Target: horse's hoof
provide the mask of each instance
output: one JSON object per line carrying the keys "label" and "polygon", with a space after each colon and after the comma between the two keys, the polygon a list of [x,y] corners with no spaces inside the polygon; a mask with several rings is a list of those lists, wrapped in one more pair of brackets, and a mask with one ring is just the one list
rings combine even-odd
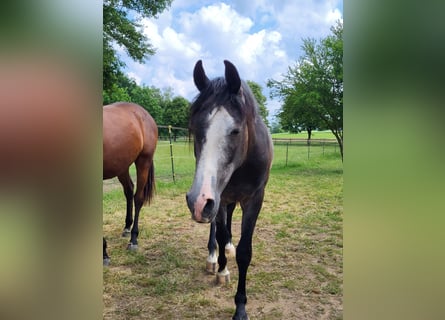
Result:
{"label": "horse's hoof", "polygon": [[127,229],[124,229],[122,233],[122,237],[129,237],[131,234],[131,230]]}
{"label": "horse's hoof", "polygon": [[241,306],[237,306],[237,309],[235,314],[232,319],[235,320],[249,320],[249,318],[246,312],[245,307],[244,305],[239,305]]}
{"label": "horse's hoof", "polygon": [[217,264],[218,263],[214,262],[207,261],[206,264],[206,271],[211,274],[216,274],[217,268]]}
{"label": "horse's hoof", "polygon": [[224,285],[230,283],[230,273],[226,267],[225,269],[220,272],[218,272],[216,278],[217,276],[217,284]]}
{"label": "horse's hoof", "polygon": [[209,255],[206,261],[206,271],[211,274],[216,274],[218,265],[217,261],[218,261],[216,253],[212,253],[214,254],[209,254]]}
{"label": "horse's hoof", "polygon": [[103,266],[109,266],[111,260],[109,259],[111,258],[104,258],[103,261]]}
{"label": "horse's hoof", "polygon": [[133,251],[137,251],[138,247],[138,245],[136,244],[129,243],[127,246],[127,250]]}
{"label": "horse's hoof", "polygon": [[225,245],[225,253],[226,257],[236,257],[236,250],[234,245],[230,242]]}
{"label": "horse's hoof", "polygon": [[247,314],[240,316],[238,315],[236,315],[231,319],[236,320],[249,320],[249,316],[248,318]]}

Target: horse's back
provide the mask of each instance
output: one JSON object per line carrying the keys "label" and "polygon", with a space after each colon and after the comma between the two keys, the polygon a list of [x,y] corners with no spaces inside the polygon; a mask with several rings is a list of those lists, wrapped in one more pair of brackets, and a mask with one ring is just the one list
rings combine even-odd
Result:
{"label": "horse's back", "polygon": [[139,157],[141,153],[149,157],[153,155],[156,145],[158,135],[156,123],[147,111],[137,104],[120,102],[109,105],[103,107],[103,177],[106,179],[118,176],[126,171],[131,164]]}

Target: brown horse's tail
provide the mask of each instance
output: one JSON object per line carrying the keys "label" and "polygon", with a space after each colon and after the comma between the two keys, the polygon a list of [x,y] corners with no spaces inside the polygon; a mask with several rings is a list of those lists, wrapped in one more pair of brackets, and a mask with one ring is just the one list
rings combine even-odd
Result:
{"label": "brown horse's tail", "polygon": [[144,188],[144,204],[146,204],[148,202],[150,204],[155,192],[156,187],[155,186],[155,182],[154,165],[153,160],[149,169],[147,182]]}

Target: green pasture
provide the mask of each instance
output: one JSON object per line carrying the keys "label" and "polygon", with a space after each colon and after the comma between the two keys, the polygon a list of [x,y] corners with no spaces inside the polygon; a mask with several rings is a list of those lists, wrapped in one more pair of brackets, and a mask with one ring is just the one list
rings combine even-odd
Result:
{"label": "green pasture", "polygon": [[[343,275],[342,257],[343,253],[342,228],[343,214],[343,168],[338,146],[330,145],[310,146],[310,157],[307,144],[282,144],[274,146],[274,160],[262,210],[260,214],[254,236],[252,262],[248,272],[247,285],[248,302],[246,308],[251,319],[342,319]],[[185,200],[185,194],[192,183],[195,163],[192,148],[186,141],[172,144],[176,183],[172,178],[170,143],[160,141],[155,155],[156,195],[152,204],[142,209],[140,220],[139,251],[130,253],[124,249],[129,240],[120,236],[125,220],[125,200],[117,179],[103,181],[103,204],[104,236],[108,239],[111,265],[105,268],[103,274],[104,289],[103,293],[104,319],[230,319],[234,311],[234,297],[238,275],[235,259],[230,256],[228,263],[232,281],[228,285],[218,286],[215,282],[215,276],[205,272],[209,226],[192,222]],[[241,210],[236,208],[233,219],[233,236],[235,244],[239,241],[241,222]]]}
{"label": "green pasture", "polygon": [[[339,146],[336,142],[331,143],[313,142],[309,147],[305,141],[293,142],[288,143],[286,142],[279,142],[274,145],[274,156],[272,168],[272,174],[275,170],[279,170],[284,167],[302,167],[300,166],[310,167],[322,163],[327,166],[330,163],[336,163],[340,160],[341,163]],[[169,141],[159,141],[155,155],[155,168],[159,186],[172,186],[169,182],[173,182],[172,171],[172,157],[176,183],[180,184],[185,183],[191,183],[195,167],[195,162],[193,152],[193,146],[186,141],[177,142],[170,145]]]}
{"label": "green pasture", "polygon": [[[306,131],[303,131],[299,133],[276,133],[272,134],[272,138],[277,139],[307,139],[308,136]],[[335,137],[330,130],[326,130],[328,131],[314,131],[313,130],[311,139],[335,139]]]}

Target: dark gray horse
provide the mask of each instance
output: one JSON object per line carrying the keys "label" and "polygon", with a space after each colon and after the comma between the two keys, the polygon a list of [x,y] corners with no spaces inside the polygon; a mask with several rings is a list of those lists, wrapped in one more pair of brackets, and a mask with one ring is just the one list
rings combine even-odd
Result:
{"label": "dark gray horse", "polygon": [[265,188],[268,178],[273,155],[272,142],[267,128],[259,115],[257,103],[248,85],[240,79],[237,69],[231,62],[225,60],[225,77],[209,80],[205,73],[201,60],[197,62],[194,69],[194,82],[200,92],[191,107],[190,130],[194,137],[194,149],[196,161],[196,169],[193,184],[186,197],[188,206],[192,214],[192,218],[198,222],[205,223],[216,222],[216,238],[219,249],[217,278],[228,280],[227,259],[225,253],[225,245],[230,242],[231,232],[227,225],[231,221],[231,217],[237,203],[242,207],[242,224],[241,237],[236,250],[236,259],[239,271],[237,292],[235,297],[236,311],[233,319],[248,319],[245,307],[247,301],[246,292],[246,275],[252,256],[252,238],[258,215],[262,206]]}

